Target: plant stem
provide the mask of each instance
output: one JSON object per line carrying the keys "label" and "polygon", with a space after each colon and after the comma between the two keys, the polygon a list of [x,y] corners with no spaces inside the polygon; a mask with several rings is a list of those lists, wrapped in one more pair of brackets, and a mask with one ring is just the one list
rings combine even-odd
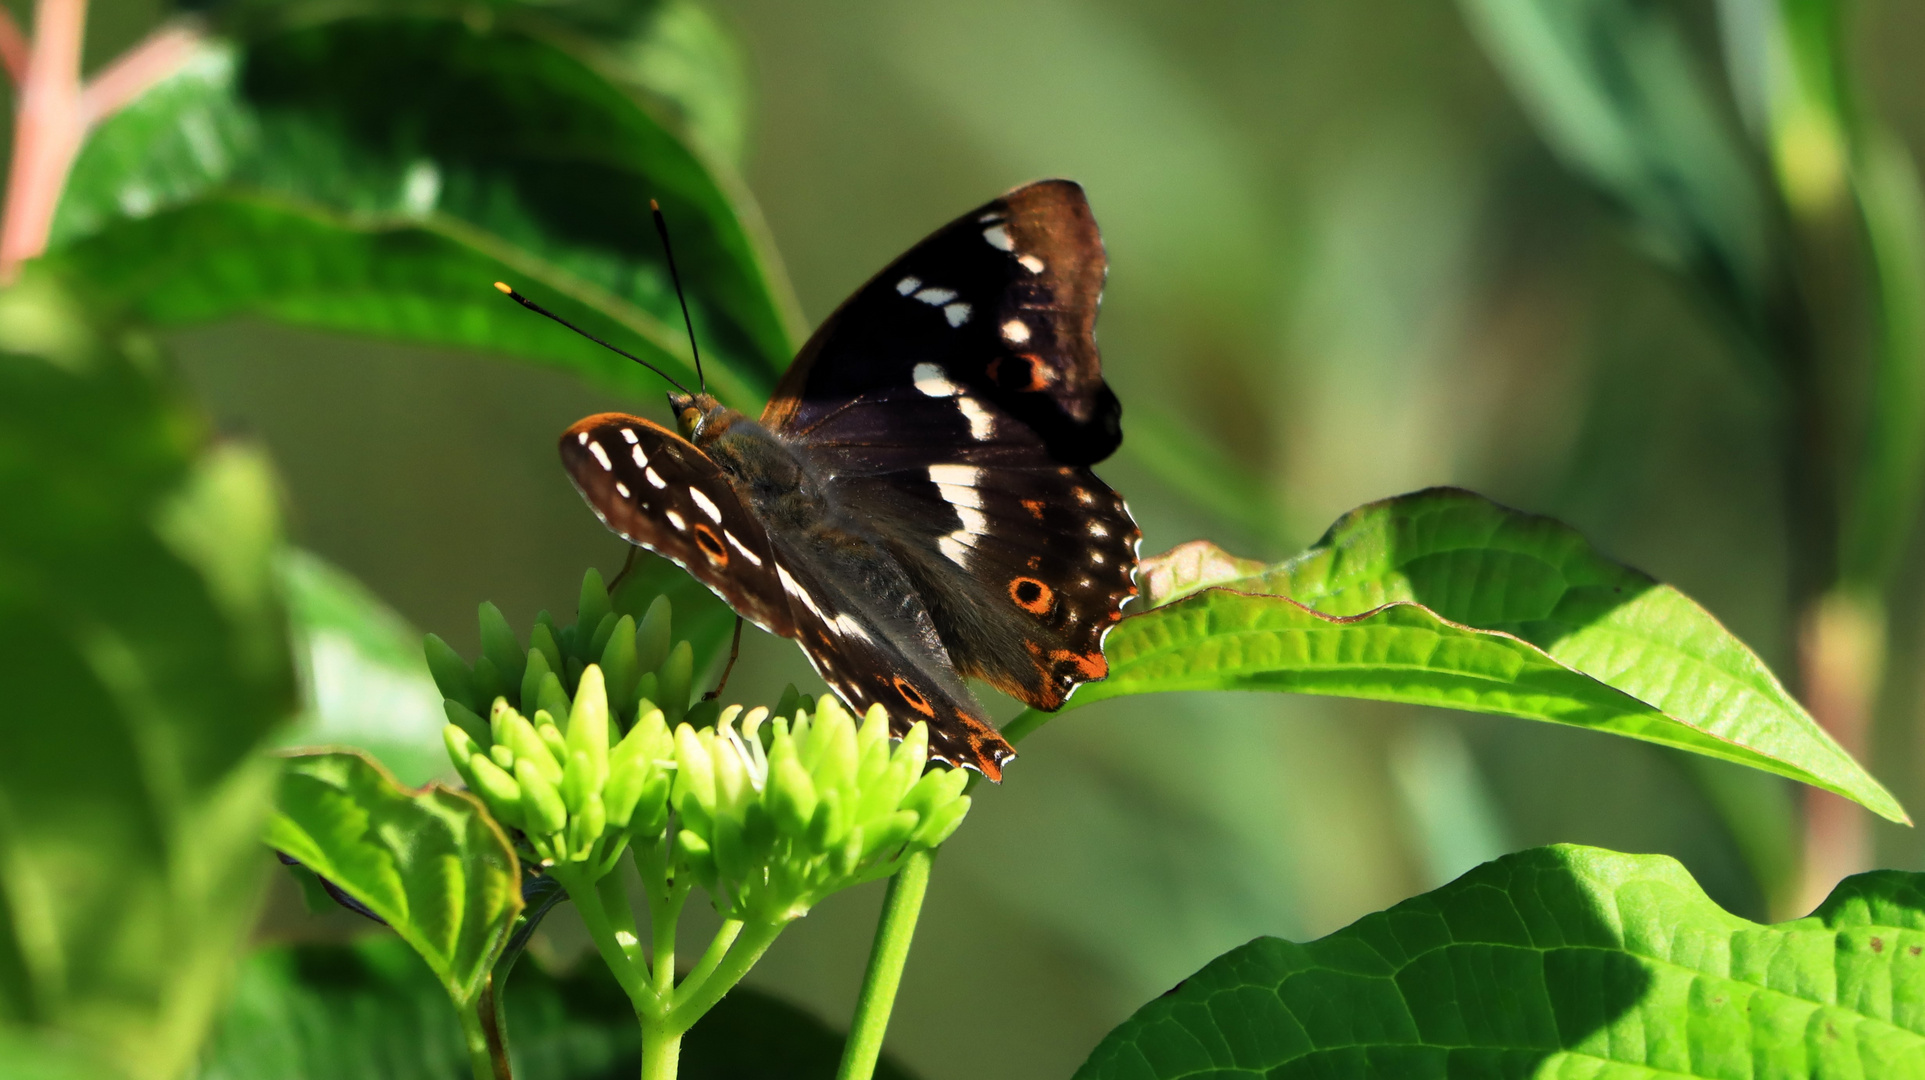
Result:
{"label": "plant stem", "polygon": [[878,1061],[894,1000],[898,991],[929,880],[935,852],[922,850],[909,856],[890,881],[864,981],[836,1080],[869,1080]]}
{"label": "plant stem", "polygon": [[666,1019],[666,1026],[679,1037],[716,1004],[752,967],[774,941],[786,924],[782,923],[754,923],[745,925],[742,933],[709,977],[680,1000],[675,1002]]}
{"label": "plant stem", "polygon": [[495,979],[491,974],[483,983],[482,990],[475,1005],[477,1020],[482,1029],[488,1053],[492,1063],[492,1080],[512,1080],[512,1070],[507,1043],[506,1030],[495,989]]}
{"label": "plant stem", "polygon": [[495,1058],[491,1052],[489,1039],[484,1029],[477,1002],[458,1004],[457,1012],[462,1028],[472,1072],[473,1080],[503,1080],[496,1072]]}
{"label": "plant stem", "polygon": [[641,1066],[640,1073],[641,1080],[675,1080],[678,1071],[681,1034],[670,1029],[665,1020],[642,1022]]}
{"label": "plant stem", "polygon": [[685,996],[694,994],[714,971],[740,934],[744,924],[740,920],[728,919],[720,926],[706,951],[682,982],[681,991]]}
{"label": "plant stem", "polygon": [[639,1014],[645,1015],[657,1007],[654,992],[644,979],[644,970],[634,964],[610,921],[598,888],[578,869],[565,864],[558,864],[550,871],[571,897],[594,943]]}

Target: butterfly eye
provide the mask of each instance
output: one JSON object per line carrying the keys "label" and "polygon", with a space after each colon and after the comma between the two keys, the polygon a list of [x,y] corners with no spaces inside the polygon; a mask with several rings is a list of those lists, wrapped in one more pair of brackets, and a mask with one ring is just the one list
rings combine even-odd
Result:
{"label": "butterfly eye", "polygon": [[894,687],[903,700],[913,709],[926,716],[933,718],[935,714],[933,708],[919,691],[901,676],[895,676],[893,682]]}

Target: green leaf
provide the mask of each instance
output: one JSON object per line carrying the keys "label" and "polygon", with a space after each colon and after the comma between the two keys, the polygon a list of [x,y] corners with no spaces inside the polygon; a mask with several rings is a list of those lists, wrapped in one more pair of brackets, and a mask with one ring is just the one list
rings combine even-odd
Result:
{"label": "green leaf", "polygon": [[383,769],[359,753],[341,752],[293,756],[284,773],[266,842],[330,881],[382,918],[424,959],[451,999],[464,1008],[477,998],[522,907],[519,862],[501,830],[472,797],[434,785],[416,794],[401,790]]}
{"label": "green leaf", "polygon": [[1529,850],[1488,863],[1456,881],[1305,945],[1263,937],[1221,956],[1110,1033],[1076,1074],[1078,1080],[1311,1075],[1334,1078],[1399,1076],[1874,1077],[1925,1078],[1925,876],[1885,871],[1848,878],[1811,917],[1767,927],[1731,915],[1714,905],[1676,860],[1573,846]]}
{"label": "green leaf", "polygon": [[410,787],[453,777],[440,732],[446,721],[441,694],[431,678],[420,646],[421,634],[358,581],[312,553],[289,549],[280,560],[280,576],[287,593],[297,652],[303,667],[304,710],[298,723],[279,738],[280,746],[352,746],[366,751]]}
{"label": "green leaf", "polygon": [[1659,255],[1690,270],[1755,330],[1761,330],[1777,270],[1774,263],[1777,242],[1769,203],[1741,140],[1670,6],[1633,0],[1459,0],[1470,25],[1544,139],[1564,162],[1626,210],[1642,237]]}
{"label": "green leaf", "polygon": [[1363,506],[1342,518],[1308,551],[1258,575],[1212,587],[1119,623],[1106,642],[1109,678],[1080,687],[1071,706],[1129,694],[1174,690],[1256,689],[1337,695],[1460,708],[1594,728],[1744,764],[1840,793],[1893,820],[1908,820],[1896,800],[1821,729],[1755,655],[1706,611],[1678,591],[1599,555],[1576,531],[1551,519],[1512,511],[1464,490],[1433,489]]}
{"label": "green leaf", "polygon": [[286,29],[239,46],[211,44],[195,62],[101,126],[82,151],[60,208],[49,263],[134,316],[164,326],[251,313],[311,326],[513,353],[574,371],[618,390],[660,392],[661,379],[516,307],[489,288],[497,278],[692,383],[687,341],[647,204],[657,197],[668,216],[714,390],[739,404],[764,396],[790,357],[799,320],[742,184],[685,142],[586,58],[567,48],[505,25],[482,31],[460,18],[360,17]]}
{"label": "green leaf", "polygon": [[0,747],[0,1072],[36,1058],[49,1077],[82,1053],[118,1076],[170,1080],[190,1063],[256,912],[265,877],[257,839],[270,802],[275,764],[259,750],[295,707],[292,668],[271,566],[279,538],[275,488],[262,458],[239,443],[207,451],[200,422],[156,376],[151,346],[128,338],[131,356],[103,347],[71,302],[32,276],[0,296],[0,604],[0,656],[6,657],[8,717]]}
{"label": "green leaf", "polygon": [[[349,947],[313,946],[262,950],[244,963],[237,988],[204,1058],[198,1080],[302,1080],[348,1076],[365,1080],[441,1080],[464,1073],[467,1059],[455,1014],[438,985],[400,943],[379,937]],[[632,1006],[603,966],[591,962],[559,979],[528,963],[518,965],[503,997],[514,1076],[521,1080],[610,1080],[635,1076],[639,1065],[638,1031]],[[679,1075],[688,1080],[730,1080],[740,1077],[798,1080],[834,1077],[842,1040],[807,1013],[749,988],[737,987],[684,1038]],[[886,1059],[875,1074],[883,1080],[906,1080],[907,1074]]]}

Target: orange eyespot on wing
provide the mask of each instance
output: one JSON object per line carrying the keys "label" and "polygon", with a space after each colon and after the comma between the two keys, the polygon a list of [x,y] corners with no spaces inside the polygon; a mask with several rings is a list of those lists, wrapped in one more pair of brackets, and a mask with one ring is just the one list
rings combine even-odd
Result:
{"label": "orange eyespot on wing", "polygon": [[1045,615],[1050,611],[1055,599],[1054,590],[1040,580],[1032,577],[1021,576],[1011,579],[1008,588],[1008,593],[1013,602],[1025,611],[1038,616]]}
{"label": "orange eyespot on wing", "polygon": [[696,546],[708,559],[712,564],[719,568],[727,567],[729,560],[729,554],[721,539],[710,526],[697,522],[692,529]]}
{"label": "orange eyespot on wing", "polygon": [[894,687],[905,703],[913,709],[927,717],[933,718],[935,714],[933,707],[915,687],[899,675],[894,677]]}

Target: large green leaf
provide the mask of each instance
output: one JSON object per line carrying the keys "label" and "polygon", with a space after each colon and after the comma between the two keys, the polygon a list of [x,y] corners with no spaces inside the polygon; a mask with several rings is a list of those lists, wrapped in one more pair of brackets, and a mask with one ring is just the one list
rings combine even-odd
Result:
{"label": "large green leaf", "polygon": [[1907,820],[1897,801],[1813,721],[1757,657],[1705,610],[1675,589],[1600,556],[1576,531],[1549,518],[1519,513],[1462,490],[1433,489],[1364,506],[1343,517],[1308,551],[1259,574],[1190,593],[1119,624],[1105,643],[1110,676],[1080,688],[1071,706],[1117,696],[1169,690],[1256,689],[1339,695],[1451,707],[1569,724],[1638,738],[1760,768],[1845,795],[1894,820]]}
{"label": "large green leaf", "polygon": [[1221,956],[1111,1032],[1076,1075],[1081,1080],[1154,1080],[1183,1077],[1699,1077],[1729,1080],[1766,1076],[1903,1080],[1925,1076],[1925,876],[1887,871],[1851,877],[1810,917],[1767,927],[1718,909],[1674,859],[1568,846],[1529,850],[1486,864],[1456,881],[1305,945],[1263,937]]}
{"label": "large green leaf", "polygon": [[1625,209],[1642,237],[1663,256],[1687,268],[1730,305],[1745,324],[1759,331],[1776,282],[1777,243],[1769,201],[1724,102],[1693,52],[1677,12],[1668,5],[1632,0],[1459,0],[1468,21],[1545,140],[1564,162]]}
{"label": "large green leaf", "polygon": [[639,99],[574,50],[502,24],[483,31],[460,19],[369,16],[283,29],[238,46],[216,44],[99,129],[79,156],[56,221],[52,264],[141,319],[170,326],[251,312],[306,325],[508,352],[568,368],[624,391],[660,391],[660,379],[517,308],[489,288],[499,278],[691,381],[688,345],[647,204],[656,197],[669,218],[714,389],[743,405],[765,394],[790,357],[798,320],[742,184],[659,121]]}
{"label": "large green leaf", "polygon": [[269,808],[274,765],[258,750],[295,708],[292,669],[271,567],[279,535],[274,486],[262,459],[239,445],[206,451],[201,425],[156,377],[150,347],[132,341],[133,358],[102,346],[79,313],[31,277],[0,296],[0,668],[6,675],[7,705],[0,729],[0,1015],[0,1062],[15,1065],[43,1052],[88,1058],[127,1078],[172,1078],[190,1062],[255,913],[264,878],[257,835]]}
{"label": "large green leaf", "polygon": [[266,832],[268,843],[330,881],[382,919],[425,960],[451,999],[464,1007],[476,1001],[522,907],[520,869],[514,851],[500,829],[472,797],[434,785],[417,793],[402,790],[384,770],[357,752],[304,754],[290,759],[282,778],[275,813]]}
{"label": "large green leaf", "polygon": [[303,671],[304,708],[300,721],[281,736],[282,746],[350,746],[367,751],[404,784],[415,785],[453,777],[441,734],[446,719],[439,690],[435,686],[422,653],[420,633],[358,581],[310,552],[290,550],[281,559],[280,571],[287,593],[297,651]]}
{"label": "large green leaf", "polygon": [[[462,1072],[467,1060],[457,1019],[440,987],[402,945],[390,939],[374,939],[351,946],[265,949],[244,963],[238,987],[203,1058],[199,1080],[298,1080],[353,1077],[359,1080],[445,1080]],[[514,1076],[521,1080],[613,1080],[636,1076],[640,1043],[632,1006],[604,967],[591,959],[565,978],[551,977],[529,962],[517,966],[503,997]],[[682,1047],[680,1074],[686,1080],[733,1080],[738,1077],[801,1080],[834,1076],[843,1040],[807,1013],[748,988],[737,987],[687,1035]],[[884,1080],[906,1080],[906,1073],[885,1058],[875,1075]]]}

